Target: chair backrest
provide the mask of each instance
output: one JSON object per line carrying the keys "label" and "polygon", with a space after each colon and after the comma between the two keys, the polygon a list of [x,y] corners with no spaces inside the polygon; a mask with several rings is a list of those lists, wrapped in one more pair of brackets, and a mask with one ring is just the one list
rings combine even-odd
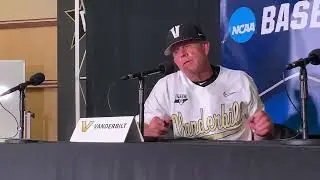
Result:
{"label": "chair backrest", "polygon": [[287,126],[280,124],[274,124],[273,133],[273,139],[286,139],[291,138],[295,139],[299,137],[297,133],[299,132],[296,132],[290,128],[287,127]]}

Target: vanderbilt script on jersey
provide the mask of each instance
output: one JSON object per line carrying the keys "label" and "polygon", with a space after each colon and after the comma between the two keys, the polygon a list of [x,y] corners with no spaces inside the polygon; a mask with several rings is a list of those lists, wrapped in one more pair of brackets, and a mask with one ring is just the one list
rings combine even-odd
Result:
{"label": "vanderbilt script on jersey", "polygon": [[240,104],[235,101],[230,109],[226,112],[225,104],[221,104],[221,113],[214,114],[206,116],[203,115],[203,108],[200,109],[200,118],[197,120],[190,120],[188,123],[188,120],[184,120],[184,118],[181,112],[172,115],[172,120],[175,126],[176,134],[181,137],[204,137],[210,139],[221,139],[226,137],[237,133],[240,131],[243,124],[241,113]]}
{"label": "vanderbilt script on jersey", "polygon": [[220,72],[216,80],[207,86],[203,87],[197,85],[192,82],[180,71],[169,75],[159,80],[150,94],[145,104],[145,120],[148,124],[153,117],[157,116],[161,118],[171,118],[173,123],[174,137],[183,137],[194,138],[199,137],[216,140],[252,140],[251,130],[247,121],[248,117],[258,110],[264,108],[259,96],[256,87],[251,78],[245,72],[220,67]]}

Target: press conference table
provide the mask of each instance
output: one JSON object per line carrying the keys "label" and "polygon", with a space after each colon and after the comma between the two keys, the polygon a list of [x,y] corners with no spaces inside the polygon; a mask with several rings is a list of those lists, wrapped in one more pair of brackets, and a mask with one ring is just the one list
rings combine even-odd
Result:
{"label": "press conference table", "polygon": [[182,141],[180,142],[156,142],[134,143],[75,143],[63,142],[11,144],[6,143],[0,144],[0,177],[4,180],[124,180],[211,180],[215,179],[240,180],[262,180],[287,179],[294,180],[309,179],[320,180],[320,146],[304,146],[288,145],[277,141],[255,142],[219,142],[197,141]]}

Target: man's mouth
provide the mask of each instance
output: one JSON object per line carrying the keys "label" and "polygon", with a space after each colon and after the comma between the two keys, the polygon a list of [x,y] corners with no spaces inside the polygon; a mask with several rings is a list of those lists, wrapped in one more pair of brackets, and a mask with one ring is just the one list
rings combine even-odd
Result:
{"label": "man's mouth", "polygon": [[191,62],[192,61],[188,60],[184,62],[183,65],[187,65],[186,64]]}

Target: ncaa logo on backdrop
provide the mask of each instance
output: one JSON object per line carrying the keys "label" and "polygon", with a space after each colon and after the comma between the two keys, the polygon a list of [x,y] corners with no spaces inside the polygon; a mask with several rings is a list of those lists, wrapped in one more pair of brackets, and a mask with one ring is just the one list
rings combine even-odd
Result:
{"label": "ncaa logo on backdrop", "polygon": [[233,40],[239,43],[244,43],[251,39],[253,35],[256,31],[256,20],[255,16],[253,12],[250,8],[244,7],[240,7],[233,13],[230,19],[229,23],[229,27],[228,31],[230,35]]}

